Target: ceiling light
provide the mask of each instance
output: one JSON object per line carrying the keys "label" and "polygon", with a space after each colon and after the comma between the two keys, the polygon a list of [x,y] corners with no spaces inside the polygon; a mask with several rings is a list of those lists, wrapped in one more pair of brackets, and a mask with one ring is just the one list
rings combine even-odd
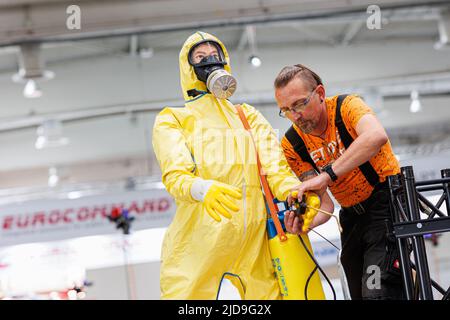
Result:
{"label": "ceiling light", "polygon": [[27,98],[38,98],[42,96],[42,92],[35,81],[32,79],[28,79],[25,86],[23,91],[23,95]]}
{"label": "ceiling light", "polygon": [[72,200],[80,198],[83,196],[83,193],[79,191],[72,191],[67,194],[67,198]]}
{"label": "ceiling light", "polygon": [[141,48],[139,51],[139,56],[143,59],[148,59],[153,57],[154,53],[153,49],[151,48]]}
{"label": "ceiling light", "polygon": [[42,96],[42,92],[38,86],[37,81],[46,81],[54,78],[54,73],[45,69],[45,64],[42,58],[42,54],[41,47],[39,43],[20,44],[19,62],[18,60],[19,68],[17,73],[12,76],[12,80],[16,83],[25,84],[23,95],[27,98],[37,98]]}
{"label": "ceiling light", "polygon": [[410,112],[415,113],[422,111],[422,108],[421,103],[419,99],[419,95],[418,91],[415,90],[411,92],[411,99]]}
{"label": "ceiling light", "polygon": [[252,67],[257,68],[261,66],[262,62],[260,58],[256,55],[252,55],[249,57],[249,61],[252,66]]}
{"label": "ceiling light", "polygon": [[41,149],[49,147],[58,147],[66,145],[69,143],[69,139],[63,136],[62,131],[62,123],[58,120],[45,120],[42,125],[37,128],[37,133],[38,137],[35,143],[35,149]]}
{"label": "ceiling light", "polygon": [[57,186],[58,182],[59,182],[59,178],[58,174],[57,169],[56,167],[50,167],[49,170],[48,186],[50,187],[54,187]]}

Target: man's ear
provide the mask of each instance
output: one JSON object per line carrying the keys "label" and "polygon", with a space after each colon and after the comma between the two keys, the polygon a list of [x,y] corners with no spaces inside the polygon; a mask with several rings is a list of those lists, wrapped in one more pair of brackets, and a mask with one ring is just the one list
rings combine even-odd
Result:
{"label": "man's ear", "polygon": [[325,100],[325,89],[323,85],[318,85],[317,90],[317,94],[318,92],[321,103]]}

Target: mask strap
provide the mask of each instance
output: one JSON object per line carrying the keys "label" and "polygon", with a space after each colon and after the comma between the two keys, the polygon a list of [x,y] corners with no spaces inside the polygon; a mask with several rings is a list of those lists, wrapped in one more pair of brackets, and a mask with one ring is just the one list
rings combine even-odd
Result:
{"label": "mask strap", "polygon": [[187,91],[188,96],[191,97],[195,98],[196,97],[199,95],[209,93],[209,91],[203,91],[195,89],[191,89]]}

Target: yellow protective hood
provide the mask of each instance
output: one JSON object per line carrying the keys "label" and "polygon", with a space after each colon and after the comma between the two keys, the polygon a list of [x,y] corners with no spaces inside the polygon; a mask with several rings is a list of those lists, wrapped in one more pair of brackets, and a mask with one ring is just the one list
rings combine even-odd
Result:
{"label": "yellow protective hood", "polygon": [[219,39],[212,35],[201,31],[197,31],[197,32],[191,35],[185,42],[180,52],[179,57],[180,79],[183,95],[185,101],[191,100],[194,98],[187,95],[187,91],[192,89],[196,89],[200,91],[207,91],[206,84],[202,81],[198,80],[197,76],[192,65],[191,66],[188,60],[188,55],[191,48],[200,42],[207,40],[210,40],[218,43],[221,47],[225,58],[227,63],[224,67],[225,70],[231,74],[230,61],[228,53],[223,43]]}

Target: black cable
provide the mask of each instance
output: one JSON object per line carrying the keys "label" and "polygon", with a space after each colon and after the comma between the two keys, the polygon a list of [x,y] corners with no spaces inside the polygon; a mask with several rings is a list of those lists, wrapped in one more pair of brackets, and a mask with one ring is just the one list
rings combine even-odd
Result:
{"label": "black cable", "polygon": [[[317,269],[321,272],[324,277],[329,285],[333,293],[333,300],[336,300],[336,294],[333,286],[331,283],[331,282],[325,273],[316,260],[307,247],[303,240],[301,236],[299,236],[299,238],[304,248],[308,254],[311,259],[312,259],[316,266],[316,268],[311,272],[310,277],[314,274]],[[310,283],[306,283],[305,286],[305,292],[307,292],[307,288],[309,284]],[[304,299],[308,300],[306,295]]]}
{"label": "black cable", "polygon": [[304,292],[305,300],[308,300],[307,295],[307,291],[309,284],[310,281],[312,277],[318,268],[317,267],[316,265],[315,268],[313,270],[310,274],[305,285]]}
{"label": "black cable", "polygon": [[[315,230],[308,228],[311,232],[312,231],[318,235],[339,251],[340,251],[340,248],[335,245],[328,239]],[[310,274],[305,285],[305,299],[308,300],[307,297],[307,287],[308,289],[309,282],[312,277],[317,269],[317,264],[316,266],[312,272]]]}
{"label": "black cable", "polygon": [[322,235],[318,232],[313,229],[309,228],[310,231],[312,231],[328,242],[330,244],[339,251],[341,250],[340,248],[335,245],[329,240]]}
{"label": "black cable", "polygon": [[222,275],[217,292],[215,301],[216,300],[218,300],[222,284],[224,279],[226,275],[230,275],[234,277],[237,277],[240,282],[242,288],[245,292],[245,288],[243,283],[240,277],[236,274],[234,274],[230,272],[224,272]]}

